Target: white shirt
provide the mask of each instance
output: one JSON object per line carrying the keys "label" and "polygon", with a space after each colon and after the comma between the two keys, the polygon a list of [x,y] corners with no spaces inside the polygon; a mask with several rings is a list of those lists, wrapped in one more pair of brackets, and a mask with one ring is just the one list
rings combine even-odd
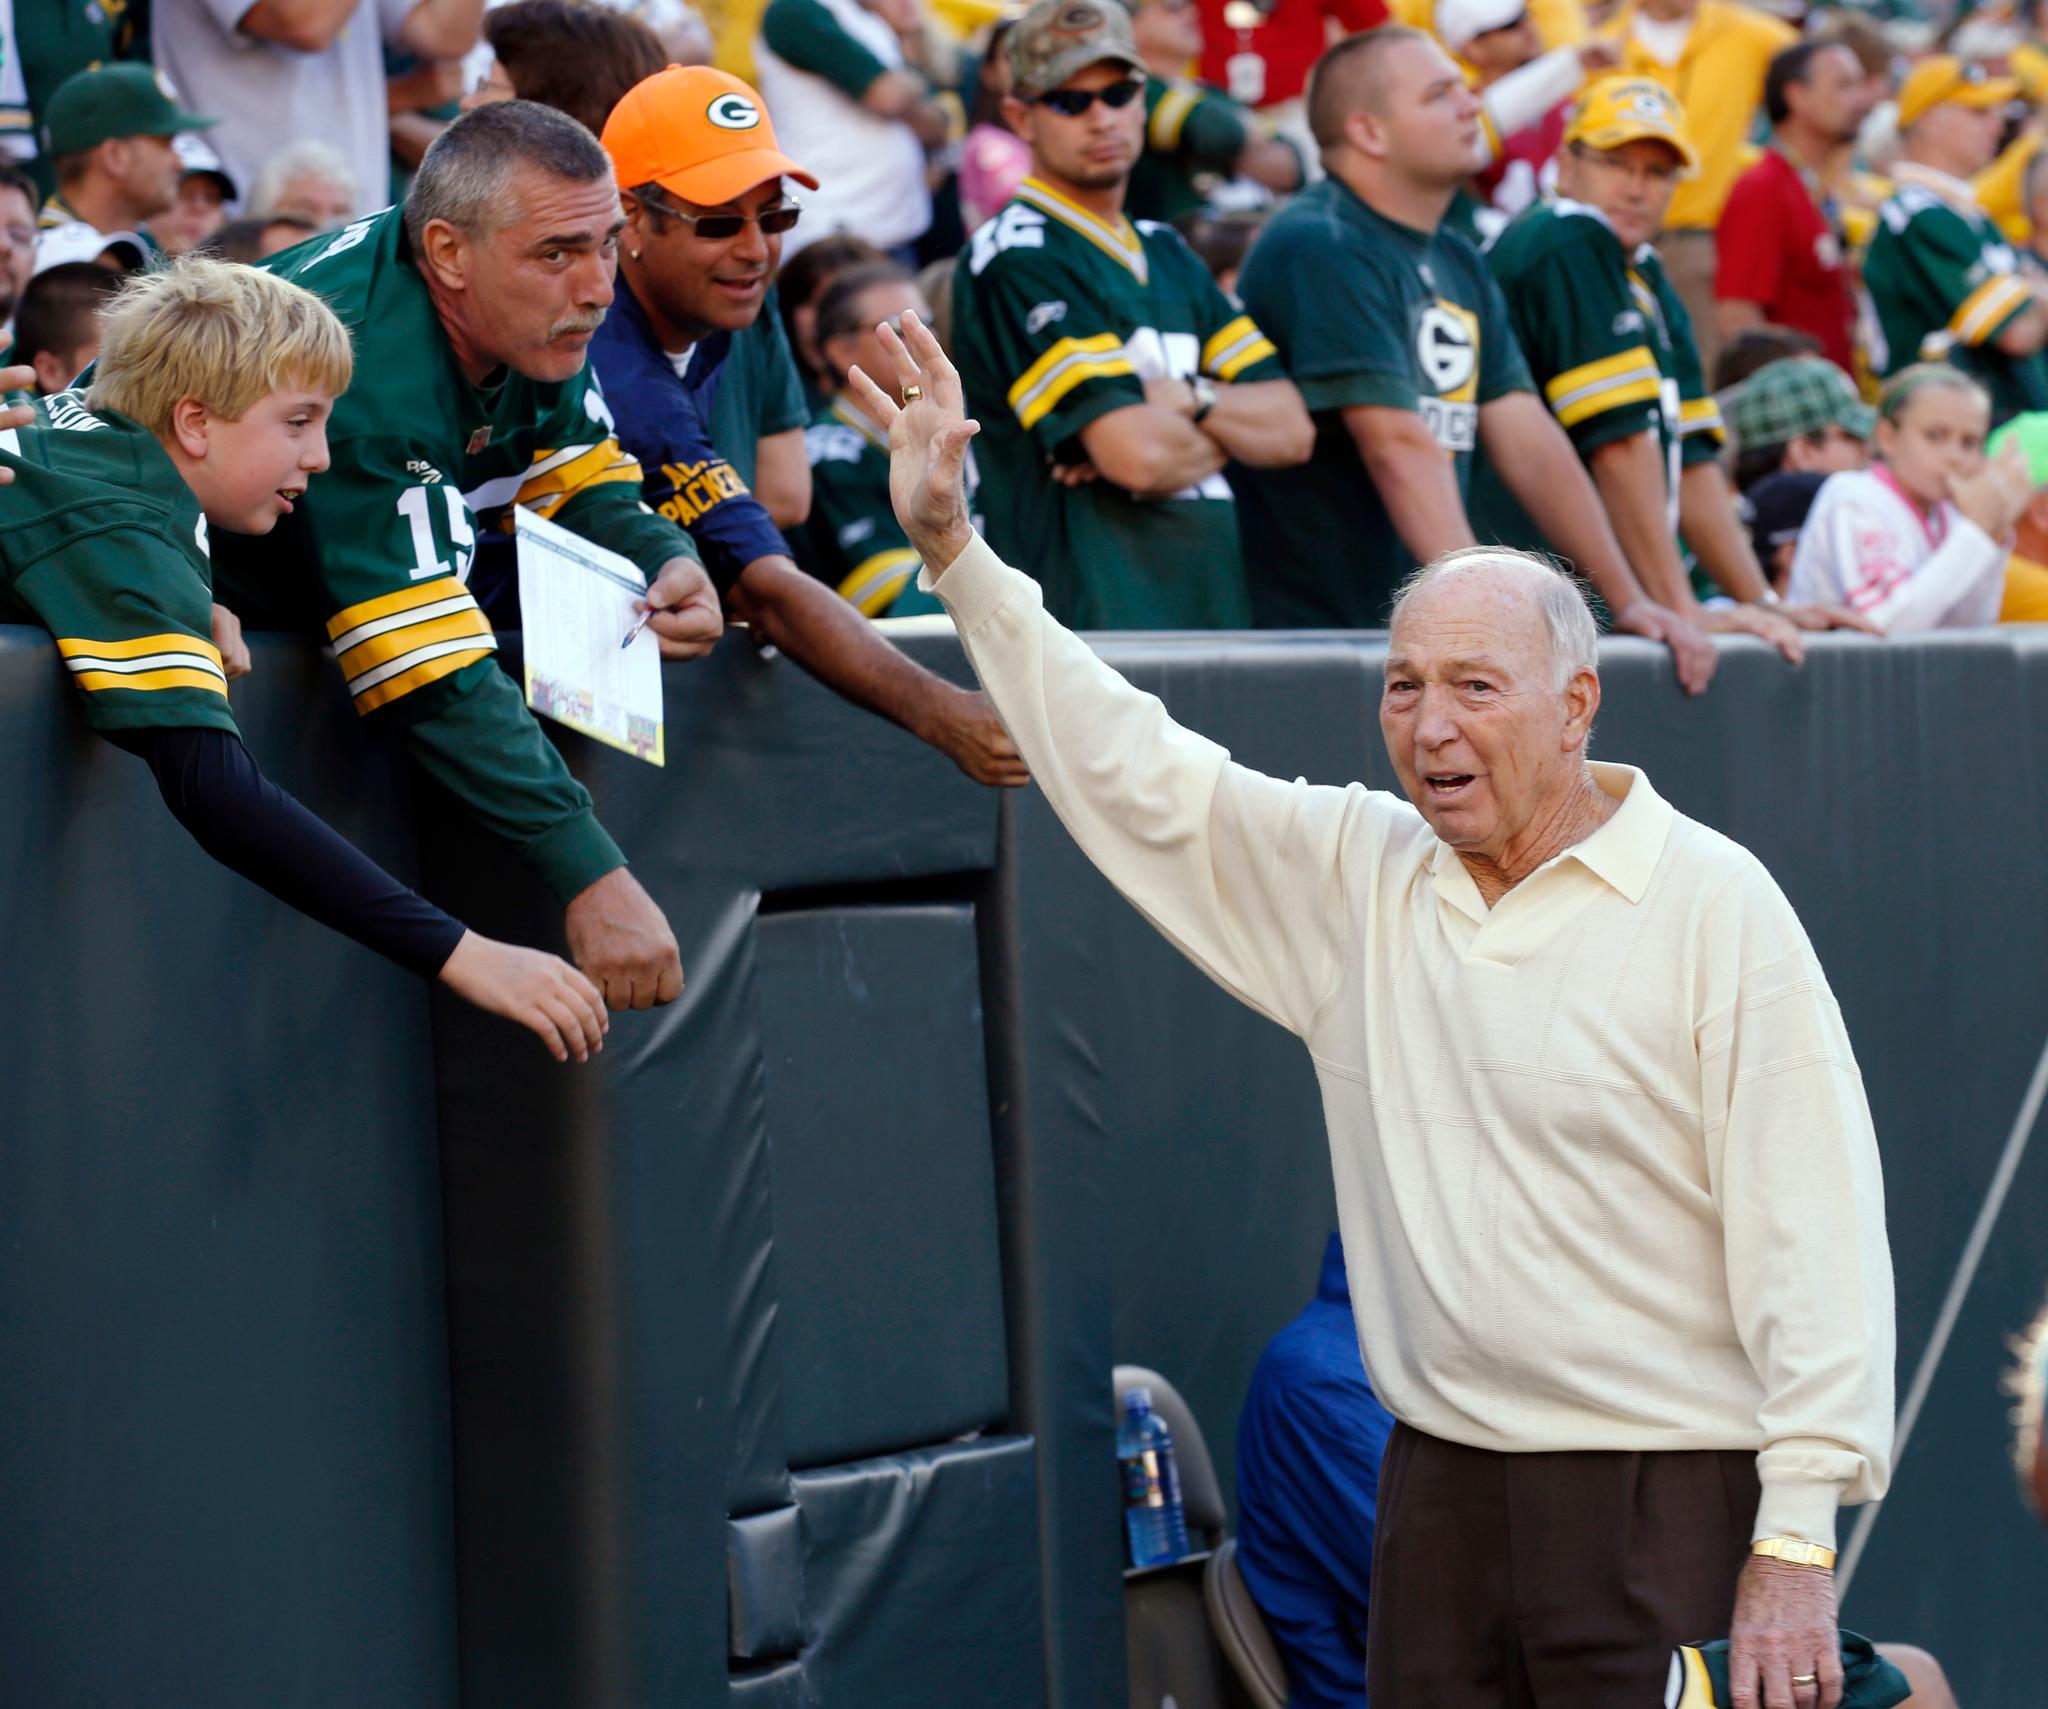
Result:
{"label": "white shirt", "polygon": [[1893,1300],[1879,1161],[1862,1083],[1834,998],[1793,910],[1754,856],[1670,808],[1637,770],[1596,765],[1596,781],[1621,804],[1608,822],[1487,907],[1465,867],[1407,802],[1384,792],[1289,783],[1232,764],[1223,748],[1180,727],[1044,613],[1039,588],[977,540],[936,582],[980,677],[1048,800],[1087,855],[1157,928],[1228,991],[1304,1039],[1320,1081],[1360,1343],[1376,1389],[1397,1418],[1440,1439],[1500,1451],[1756,1449],[1763,1491],[1754,1531],[1832,1543],[1837,1504],[1883,1494],[1892,1444]]}
{"label": "white shirt", "polygon": [[1832,475],[1822,484],[1798,540],[1785,596],[1791,603],[1843,604],[1891,633],[1995,624],[2002,601],[2008,552],[1944,499],[1931,513],[1922,513],[1901,491],[1887,469],[1880,466]]}

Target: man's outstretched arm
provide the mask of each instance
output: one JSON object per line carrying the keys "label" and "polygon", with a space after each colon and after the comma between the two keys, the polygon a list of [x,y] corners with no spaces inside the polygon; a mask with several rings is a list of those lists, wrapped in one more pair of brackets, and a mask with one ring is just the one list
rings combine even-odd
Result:
{"label": "man's outstretched arm", "polygon": [[873,420],[890,423],[892,500],[910,542],[923,557],[925,582],[946,602],[979,675],[1047,799],[1091,860],[1197,965],[1246,1003],[1296,1032],[1308,1032],[1334,992],[1345,952],[1345,868],[1359,837],[1383,837],[1389,818],[1361,786],[1345,790],[1284,783],[1231,763],[1226,750],[1171,721],[1157,698],[1134,688],[1045,612],[1037,582],[1001,562],[969,526],[961,478],[966,446],[978,427],[964,418],[959,377],[927,328],[905,316],[906,344],[884,330],[902,385],[917,384],[923,397],[904,409],[856,369],[855,390]]}

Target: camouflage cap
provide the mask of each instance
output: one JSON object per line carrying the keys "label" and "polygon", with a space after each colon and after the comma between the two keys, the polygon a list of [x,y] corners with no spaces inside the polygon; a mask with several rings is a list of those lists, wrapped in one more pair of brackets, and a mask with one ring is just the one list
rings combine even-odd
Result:
{"label": "camouflage cap", "polygon": [[1078,72],[1097,63],[1114,62],[1143,75],[1146,67],[1136,52],[1128,10],[1114,0],[1037,0],[1010,31],[1005,44],[1015,88],[1022,94],[1040,94],[1058,88]]}

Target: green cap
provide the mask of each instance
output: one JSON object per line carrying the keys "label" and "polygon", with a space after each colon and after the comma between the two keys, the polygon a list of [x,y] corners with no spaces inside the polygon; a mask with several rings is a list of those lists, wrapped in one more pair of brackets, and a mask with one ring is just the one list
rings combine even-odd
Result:
{"label": "green cap", "polygon": [[1728,412],[1728,423],[1742,451],[1782,445],[1833,426],[1866,441],[1875,434],[1876,411],[1862,400],[1850,378],[1838,366],[1820,356],[1785,357],[1758,370],[1740,387]]}
{"label": "green cap", "polygon": [[1104,61],[1121,64],[1143,76],[1146,69],[1135,48],[1129,12],[1114,0],[1039,0],[1017,21],[1005,44],[1015,86],[1021,93],[1038,94],[1054,90],[1085,68]]}
{"label": "green cap", "polygon": [[166,79],[145,64],[118,63],[76,73],[59,86],[50,99],[44,117],[49,153],[60,156],[85,151],[104,141],[135,136],[169,136],[214,126],[218,119],[186,112],[180,107]]}
{"label": "green cap", "polygon": [[2016,416],[1991,435],[1986,449],[1994,455],[2002,453],[2008,445],[2017,445],[2025,456],[2028,477],[2037,487],[2048,485],[2048,412],[2030,412]]}

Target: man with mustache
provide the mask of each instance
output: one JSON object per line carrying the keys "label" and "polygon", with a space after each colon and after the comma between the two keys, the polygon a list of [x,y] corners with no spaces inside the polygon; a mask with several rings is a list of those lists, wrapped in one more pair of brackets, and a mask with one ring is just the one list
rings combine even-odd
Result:
{"label": "man with mustache", "polygon": [[417,761],[482,823],[507,841],[563,902],[570,954],[614,1008],[644,1008],[678,996],[683,979],[674,935],[493,655],[497,640],[467,586],[478,535],[518,503],[634,561],[664,592],[652,625],[668,658],[701,656],[723,631],[717,598],[683,530],[641,504],[641,468],[619,449],[610,412],[586,365],[587,346],[613,300],[614,259],[622,220],[609,158],[584,126],[548,107],[512,100],[464,114],[430,148],[403,204],[280,255],[272,268],[324,296],[356,343],[356,383],[339,401],[329,428],[333,469],[312,489],[289,495],[293,509],[266,542],[214,533],[215,595],[250,623],[317,627],[334,650],[360,714],[402,731]]}

